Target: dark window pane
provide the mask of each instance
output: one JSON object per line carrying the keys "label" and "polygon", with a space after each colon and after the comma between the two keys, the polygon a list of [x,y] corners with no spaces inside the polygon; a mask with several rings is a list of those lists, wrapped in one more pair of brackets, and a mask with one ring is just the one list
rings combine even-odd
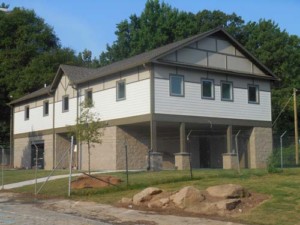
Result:
{"label": "dark window pane", "polygon": [[44,102],[44,114],[45,116],[49,114],[49,102]]}
{"label": "dark window pane", "polygon": [[183,77],[181,76],[172,76],[170,77],[171,85],[171,94],[174,95],[183,95]]}
{"label": "dark window pane", "polygon": [[249,86],[248,89],[248,98],[249,102],[258,102],[257,99],[258,101],[257,96],[257,92],[258,90],[256,86]]}
{"label": "dark window pane", "polygon": [[233,99],[232,98],[232,85],[229,83],[222,83],[222,99],[229,100]]}
{"label": "dark window pane", "polygon": [[117,98],[120,99],[124,99],[125,97],[125,82],[120,82],[118,83]]}
{"label": "dark window pane", "polygon": [[90,90],[88,91],[86,91],[85,100],[85,101],[87,105],[88,106],[92,106],[93,104],[92,91]]}
{"label": "dark window pane", "polygon": [[25,109],[25,119],[28,120],[30,115],[29,113],[30,111],[29,112],[29,108],[28,105]]}
{"label": "dark window pane", "polygon": [[212,81],[203,81],[202,84],[203,88],[202,86],[203,90],[202,91],[203,97],[213,98],[211,97],[213,97],[212,94],[212,87],[213,89],[212,85]]}
{"label": "dark window pane", "polygon": [[65,96],[63,99],[63,110],[65,111],[69,110],[69,100],[68,96]]}

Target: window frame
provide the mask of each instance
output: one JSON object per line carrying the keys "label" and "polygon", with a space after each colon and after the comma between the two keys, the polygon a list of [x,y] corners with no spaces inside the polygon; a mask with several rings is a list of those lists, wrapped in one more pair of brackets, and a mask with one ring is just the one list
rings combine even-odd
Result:
{"label": "window frame", "polygon": [[[63,112],[68,112],[69,111],[69,106],[70,108],[69,103],[69,95],[65,95],[63,96],[62,97],[62,112],[65,113]],[[67,98],[68,102],[68,107],[66,110],[65,107],[65,102]]]}
{"label": "window frame", "polygon": [[[212,79],[202,78],[201,81],[201,98],[204,99],[211,100],[215,100],[215,90],[214,79]],[[203,91],[204,90],[203,85],[204,87],[203,83],[206,81],[211,82],[211,86],[212,90],[211,91],[212,96],[210,97],[204,96]]]}
{"label": "window frame", "polygon": [[[43,115],[44,117],[49,116],[49,100],[45,100],[43,103]],[[46,111],[46,103],[48,108],[47,109],[47,114]]]}
{"label": "window frame", "polygon": [[[85,100],[84,98],[85,103],[88,107],[92,107],[93,105],[93,90],[91,89],[86,89],[85,92]],[[91,94],[90,98],[89,95],[87,94],[91,93]]]}
{"label": "window frame", "polygon": [[[260,100],[259,89],[259,85],[253,84],[248,84],[247,92],[248,98],[248,103],[251,104],[260,104]],[[250,87],[255,87],[255,91],[256,101],[251,101],[250,99],[250,95],[249,93]]]}
{"label": "window frame", "polygon": [[26,107],[25,105],[24,116],[24,120],[29,120],[30,118],[30,107],[28,104]]}
{"label": "window frame", "polygon": [[[116,82],[116,101],[119,101],[126,100],[126,80],[120,80]],[[119,95],[120,91],[119,90],[119,86],[120,84],[124,84],[124,97],[121,97],[120,99]]]}
{"label": "window frame", "polygon": [[[221,101],[228,101],[233,102],[234,100],[233,86],[233,82],[231,81],[221,81],[220,84],[221,97]],[[232,98],[228,99],[223,97],[223,84],[230,84],[230,93],[231,91],[230,96]]]}
{"label": "window frame", "polygon": [[[185,84],[184,75],[176,74],[170,74],[169,77],[169,92],[170,96],[180,97],[184,97],[185,95]],[[175,93],[172,92],[172,77],[182,78],[180,79],[182,79],[182,83],[181,90],[182,93],[179,94]]]}

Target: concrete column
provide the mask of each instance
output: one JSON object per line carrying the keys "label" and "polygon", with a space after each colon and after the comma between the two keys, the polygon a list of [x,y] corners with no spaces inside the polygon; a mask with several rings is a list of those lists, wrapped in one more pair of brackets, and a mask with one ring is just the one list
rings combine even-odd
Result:
{"label": "concrete column", "polygon": [[153,152],[157,152],[157,129],[156,125],[157,127],[156,121],[151,120],[150,123],[150,147]]}
{"label": "concrete column", "polygon": [[231,153],[232,151],[232,125],[229,125],[227,128],[227,153]]}
{"label": "concrete column", "polygon": [[181,122],[183,123],[180,123],[180,152],[175,154],[175,165],[178,170],[190,169],[190,153],[186,152],[186,134],[185,123]]}
{"label": "concrete column", "polygon": [[186,136],[185,123],[180,123],[180,153],[186,152]]}

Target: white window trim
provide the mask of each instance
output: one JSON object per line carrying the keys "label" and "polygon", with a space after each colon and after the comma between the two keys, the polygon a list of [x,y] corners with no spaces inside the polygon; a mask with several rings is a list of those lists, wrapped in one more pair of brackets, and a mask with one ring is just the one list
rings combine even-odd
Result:
{"label": "white window trim", "polygon": [[[170,74],[169,77],[169,92],[170,96],[183,97],[185,96],[185,84],[184,77],[183,75],[175,74]],[[180,77],[182,80],[181,94],[173,93],[172,92],[172,77]]]}

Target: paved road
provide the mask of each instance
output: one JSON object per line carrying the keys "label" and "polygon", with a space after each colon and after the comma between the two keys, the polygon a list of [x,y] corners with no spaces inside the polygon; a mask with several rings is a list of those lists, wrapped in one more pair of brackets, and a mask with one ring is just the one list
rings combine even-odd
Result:
{"label": "paved road", "polygon": [[19,194],[13,193],[0,192],[0,225],[241,225],[243,224],[201,218],[176,216],[172,215],[161,215],[154,212],[146,211],[142,211],[116,207],[92,202],[75,201],[66,199],[62,200],[57,199],[38,201],[23,196]]}
{"label": "paved road", "polygon": [[53,211],[45,210],[28,203],[12,202],[2,202],[0,205],[0,224],[3,225],[111,225],[108,223],[93,220],[74,215],[70,214],[65,214]]}

